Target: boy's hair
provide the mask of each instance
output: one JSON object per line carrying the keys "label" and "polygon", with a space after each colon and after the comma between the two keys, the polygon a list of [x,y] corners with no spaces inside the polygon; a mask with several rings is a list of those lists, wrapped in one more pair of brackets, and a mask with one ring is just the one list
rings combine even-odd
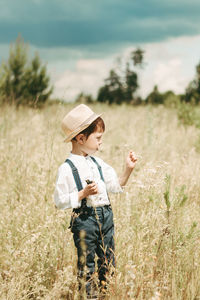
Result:
{"label": "boy's hair", "polygon": [[[92,135],[92,133],[97,131],[98,128],[104,132],[105,130],[105,124],[102,118],[100,117],[99,117],[94,121],[85,129],[78,134],[79,136],[79,134],[83,134],[88,138],[91,133]],[[76,135],[75,137],[71,140],[76,140]]]}

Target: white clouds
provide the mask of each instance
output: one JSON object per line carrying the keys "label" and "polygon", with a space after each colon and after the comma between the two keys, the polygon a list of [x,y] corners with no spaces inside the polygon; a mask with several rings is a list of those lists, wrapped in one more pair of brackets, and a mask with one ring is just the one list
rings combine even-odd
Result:
{"label": "white clouds", "polygon": [[[145,59],[146,65],[143,70],[136,70],[139,77],[140,88],[138,92],[142,97],[146,97],[153,89],[154,85],[158,85],[159,91],[164,92],[168,90],[172,90],[177,93],[183,93],[189,82],[194,78],[195,68],[200,59],[200,35],[192,37],[186,37],[171,39],[163,42],[144,44],[140,46],[145,50]],[[82,91],[96,96],[99,87],[103,84],[103,80],[107,77],[111,68],[116,65],[116,55],[111,56],[113,57],[94,59],[77,59],[76,61],[75,68],[68,68],[57,76],[55,79],[55,85],[54,96],[60,97],[61,99],[72,100]],[[135,46],[131,47],[130,46],[123,49],[117,56],[122,57],[122,61],[126,61],[126,59],[132,50],[136,48]]]}
{"label": "white clouds", "polygon": [[110,62],[106,60],[100,59],[82,59],[77,61],[76,66],[74,70],[67,70],[61,74],[55,81],[54,86],[55,86],[54,91],[53,97],[57,97],[63,100],[72,101],[75,99],[78,94],[82,92],[91,94],[95,97],[99,87],[103,84],[103,80],[107,77],[110,67]]}
{"label": "white clouds", "polygon": [[179,93],[183,92],[184,78],[181,73],[181,71],[182,63],[180,59],[176,58],[170,60],[166,63],[159,63],[156,68],[154,72],[154,79],[160,90],[160,91],[173,90]]}
{"label": "white clouds", "polygon": [[147,63],[146,67],[140,74],[140,94],[144,97],[151,91],[154,85],[158,85],[159,91],[164,92],[168,90],[172,90],[177,93],[184,93],[186,87],[190,81],[194,78],[195,72],[195,67],[198,63],[200,59],[200,35],[190,37],[181,37],[172,39],[162,42],[158,43],[144,44],[143,47],[145,50],[145,59]]}

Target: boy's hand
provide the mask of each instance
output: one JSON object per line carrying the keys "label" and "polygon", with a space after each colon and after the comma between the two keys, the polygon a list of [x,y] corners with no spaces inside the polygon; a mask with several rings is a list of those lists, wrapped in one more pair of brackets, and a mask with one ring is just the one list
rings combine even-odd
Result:
{"label": "boy's hand", "polygon": [[129,169],[134,169],[135,166],[137,161],[137,158],[134,152],[132,151],[130,151],[127,157],[126,162],[126,167]]}
{"label": "boy's hand", "polygon": [[93,183],[87,184],[87,185],[84,189],[84,193],[85,197],[89,196],[90,195],[94,195],[98,193],[98,186],[95,182],[91,182]]}
{"label": "boy's hand", "polygon": [[121,177],[119,178],[119,182],[122,187],[125,186],[129,178],[129,177],[133,170],[136,164],[137,160],[137,158],[134,152],[133,151],[129,151],[128,155],[126,159],[126,166],[124,171]]}
{"label": "boy's hand", "polygon": [[85,188],[78,192],[79,201],[80,201],[85,198],[89,196],[90,195],[94,195],[98,193],[98,186],[95,182],[87,180],[86,182],[90,182],[92,183],[87,183],[87,186]]}

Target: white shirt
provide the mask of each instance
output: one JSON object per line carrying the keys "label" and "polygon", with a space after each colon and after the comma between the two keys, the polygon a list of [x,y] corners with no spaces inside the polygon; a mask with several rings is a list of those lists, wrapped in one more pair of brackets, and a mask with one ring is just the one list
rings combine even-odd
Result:
{"label": "white shirt", "polygon": [[[101,166],[103,175],[105,182],[101,179],[99,171],[97,166],[92,160],[90,156],[83,157],[85,156],[76,155],[71,153],[68,158],[71,160],[78,170],[81,181],[83,188],[87,185],[86,180],[88,179],[97,183],[98,187],[98,194],[94,195],[87,196],[87,206],[92,206],[96,207],[110,204],[108,197],[107,192],[111,192],[115,193],[122,192],[122,189],[119,183],[116,173],[112,167],[105,163],[102,159],[95,157],[96,160],[99,164]],[[60,209],[73,208],[77,208],[81,206],[81,202],[78,198],[78,192],[71,168],[68,163],[63,163],[59,168],[56,183],[55,189],[54,196],[55,205]]]}

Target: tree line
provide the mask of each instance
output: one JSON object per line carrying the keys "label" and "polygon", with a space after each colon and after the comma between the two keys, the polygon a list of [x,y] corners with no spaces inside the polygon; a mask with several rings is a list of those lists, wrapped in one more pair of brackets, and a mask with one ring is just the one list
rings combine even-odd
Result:
{"label": "tree line", "polygon": [[[195,77],[189,84],[186,89],[184,94],[177,95],[171,90],[161,93],[157,85],[154,86],[152,91],[151,91],[144,100],[136,93],[139,87],[138,80],[138,76],[136,70],[137,66],[141,67],[145,64],[143,63],[144,57],[144,51],[139,48],[132,52],[128,61],[127,61],[125,70],[120,74],[114,70],[115,69],[110,70],[109,76],[104,80],[104,85],[100,87],[98,92],[97,99],[98,102],[106,103],[111,104],[115,103],[116,104],[126,103],[135,105],[146,104],[165,104],[172,105],[178,102],[190,103],[195,104],[200,104],[200,62],[196,67],[196,72]],[[77,97],[77,101],[87,101],[91,103],[92,99],[91,95],[85,95],[82,93]]]}
{"label": "tree line", "polygon": [[[159,104],[172,103],[178,101],[189,103],[198,104],[200,103],[200,62],[196,67],[196,71],[195,78],[190,82],[183,95],[177,95],[171,91],[168,91],[164,93],[159,92],[158,86],[154,86],[152,92],[143,100],[137,93],[139,87],[137,70],[140,68],[144,68],[144,51],[138,47],[137,49],[131,52],[128,59],[120,70],[111,69],[103,85],[98,89],[97,99],[93,99],[91,95],[87,95],[82,92],[75,101],[80,102],[92,103],[96,101],[103,103],[114,104],[120,104],[124,103],[136,105],[145,104]],[[22,105],[39,106],[45,103],[49,98],[54,88],[50,85],[50,79],[47,73],[46,65],[42,63],[37,52],[31,61],[28,57],[28,47],[24,42],[21,36],[18,36],[15,44],[11,46],[8,60],[0,65],[0,99],[1,103],[13,103],[17,106]]]}

